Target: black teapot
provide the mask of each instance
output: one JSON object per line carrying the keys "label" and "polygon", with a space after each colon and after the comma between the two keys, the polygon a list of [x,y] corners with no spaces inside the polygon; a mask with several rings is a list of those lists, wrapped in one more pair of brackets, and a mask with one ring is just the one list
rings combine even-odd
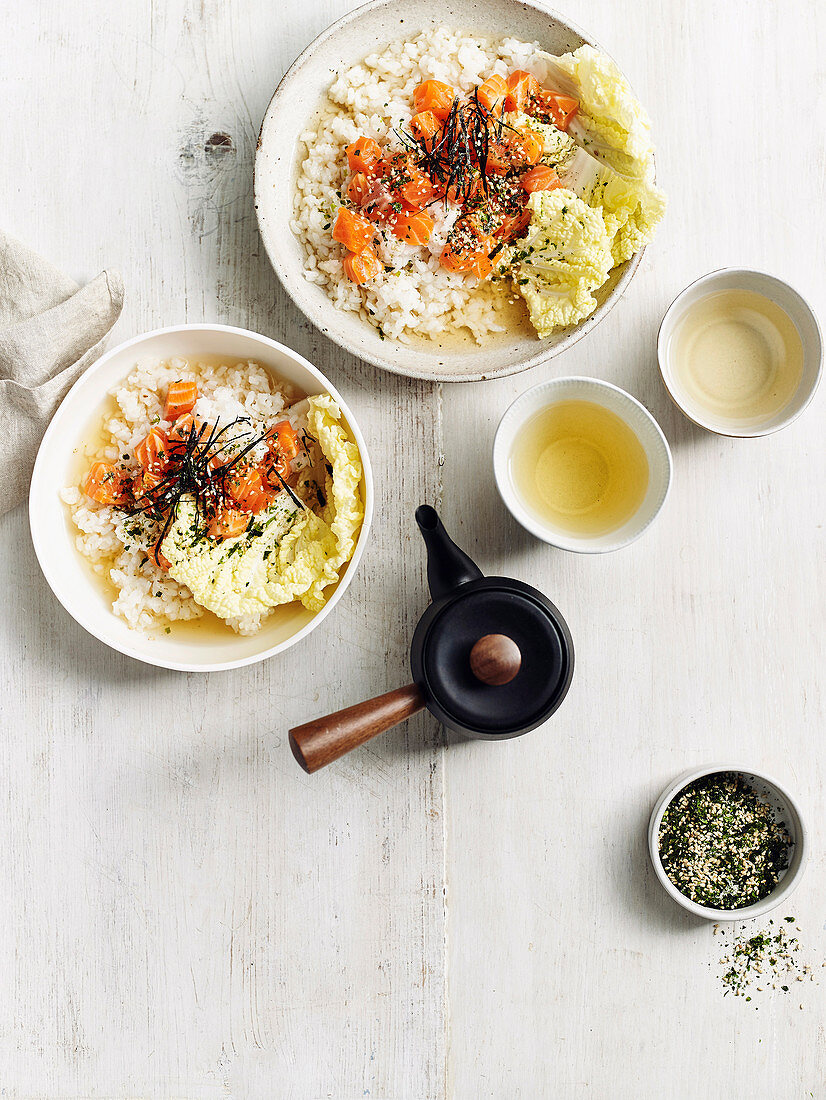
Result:
{"label": "black teapot", "polygon": [[444,726],[473,738],[495,740],[517,737],[540,726],[556,711],[570,688],[574,665],[573,643],[567,624],[555,606],[539,591],[516,579],[484,576],[474,562],[450,539],[435,510],[425,504],[417,509],[415,517],[427,549],[427,577],[433,601],[419,620],[411,643],[412,684],[291,729],[288,736],[295,759],[307,771],[312,773],[426,707]]}

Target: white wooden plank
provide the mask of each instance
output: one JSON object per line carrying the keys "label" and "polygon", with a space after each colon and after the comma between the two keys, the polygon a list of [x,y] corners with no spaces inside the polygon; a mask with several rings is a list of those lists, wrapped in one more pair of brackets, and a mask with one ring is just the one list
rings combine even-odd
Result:
{"label": "white wooden plank", "polygon": [[[660,318],[673,295],[697,274],[729,263],[757,266],[788,277],[821,308],[824,300],[820,203],[824,140],[811,124],[823,115],[817,39],[823,35],[822,14],[812,5],[614,5],[589,0],[575,15],[618,58],[654,117],[661,180],[671,199],[670,216],[624,300],[586,342],[528,376],[445,393],[445,510],[485,569],[509,571],[545,590],[569,619],[577,650],[577,670],[567,703],[543,730],[504,745],[464,744],[447,753],[451,1072],[455,1096],[697,1098],[820,1096],[826,1086],[823,1039],[825,996],[822,982],[752,1001],[723,997],[716,964],[723,952],[710,927],[686,916],[664,895],[647,862],[645,827],[652,804],[665,784],[687,767],[731,757],[782,776],[803,801],[815,827],[826,811],[819,732],[823,722],[824,490],[823,395],[789,431],[762,441],[721,440],[694,428],[669,404],[656,369],[655,337]],[[657,415],[675,451],[675,483],[668,509],[640,543],[605,558],[576,557],[541,546],[510,521],[484,472],[496,422],[512,398],[530,383],[565,374],[594,374],[628,388]],[[794,903],[777,912],[797,915],[805,952],[817,970],[826,956],[822,908],[824,861],[819,844]],[[807,106],[778,124],[774,105],[794,87]]]}
{"label": "white wooden plank", "polygon": [[[295,347],[332,376],[353,401],[380,474],[387,467],[404,475],[378,479],[375,531],[358,576],[335,616],[303,645],[264,666],[207,678],[158,672],[122,659],[83,634],[56,605],[34,562],[23,509],[0,520],[5,578],[3,743],[8,789],[2,861],[10,900],[1,958],[8,985],[0,1015],[0,1079],[9,1094],[25,1096],[435,1096],[443,1094],[445,1049],[442,795],[437,726],[428,717],[310,781],[296,766],[285,741],[288,726],[406,680],[408,639],[424,599],[423,556],[409,551],[413,505],[438,492],[438,467],[428,450],[407,447],[408,438],[438,438],[438,402],[425,386],[385,377],[337,353],[289,305],[261,252],[252,204],[252,164],[257,128],[277,79],[293,55],[341,9],[319,4],[286,27],[277,5],[250,4],[241,20],[224,5],[86,4],[65,24],[59,4],[44,5],[36,23],[22,10],[14,15],[3,92],[5,104],[26,102],[36,121],[15,109],[8,139],[18,186],[9,228],[80,277],[107,263],[122,266],[129,294],[118,337],[181,320],[213,319],[256,328]],[[216,130],[233,138],[228,151],[205,148]]]}

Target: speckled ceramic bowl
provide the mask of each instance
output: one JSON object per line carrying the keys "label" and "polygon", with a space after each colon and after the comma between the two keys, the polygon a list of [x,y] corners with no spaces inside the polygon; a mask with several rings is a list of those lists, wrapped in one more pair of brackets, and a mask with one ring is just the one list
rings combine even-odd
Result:
{"label": "speckled ceramic bowl", "polygon": [[354,314],[334,308],[325,290],[305,279],[302,246],[290,229],[299,137],[320,104],[336,72],[353,65],[386,42],[444,24],[479,36],[514,37],[529,42],[538,41],[542,48],[557,55],[585,44],[597,45],[589,36],[554,12],[524,0],[373,0],[336,21],[307,47],[283,77],[269,105],[259,136],[255,170],[255,203],[262,239],[273,267],[293,301],[318,328],[351,354],[392,372],[424,379],[450,381],[477,381],[522,371],[564,351],[594,328],[621,296],[639,265],[642,253],[616,268],[606,284],[596,293],[598,308],[585,322],[542,341],[527,332],[498,336],[482,347],[413,347],[380,337],[376,329]]}
{"label": "speckled ceramic bowl", "polygon": [[[663,792],[654,807],[649,821],[648,836],[649,853],[657,877],[668,894],[688,912],[714,922],[746,920],[761,916],[786,901],[800,883],[808,856],[808,836],[799,805],[776,780],[737,764],[719,763],[685,772],[675,779]],[[702,777],[722,772],[736,772],[772,806],[776,820],[784,822],[793,843],[789,865],[782,873],[774,890],[763,899],[749,906],[733,910],[716,909],[698,904],[679,891],[666,873],[659,855],[659,829],[665,811],[674,798],[687,786]]]}

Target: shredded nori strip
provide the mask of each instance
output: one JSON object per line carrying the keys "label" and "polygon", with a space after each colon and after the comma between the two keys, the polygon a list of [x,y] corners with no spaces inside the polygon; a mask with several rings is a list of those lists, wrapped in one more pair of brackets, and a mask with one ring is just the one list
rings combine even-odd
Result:
{"label": "shredded nori strip", "polygon": [[459,97],[454,98],[438,141],[421,141],[402,129],[395,132],[408,151],[414,154],[417,164],[435,182],[443,187],[445,204],[449,191],[458,205],[464,206],[472,199],[477,179],[476,169],[483,194],[487,197],[489,189],[487,162],[491,144],[501,141],[506,130],[515,133],[520,132],[504,120],[502,112],[492,113],[478,101],[478,86],[464,103]]}
{"label": "shredded nori strip", "polygon": [[[125,509],[128,514],[150,513],[165,520],[158,542],[159,547],[167,535],[175,518],[177,506],[185,495],[191,495],[195,503],[194,535],[196,539],[206,536],[209,522],[227,501],[227,477],[254,448],[268,438],[267,432],[255,436],[250,430],[236,432],[228,442],[224,438],[230,429],[249,422],[247,417],[239,417],[222,427],[215,424],[205,439],[206,424],[197,429],[193,423],[186,438],[166,451],[167,467],[164,476],[158,484],[135,498],[133,506]],[[251,439],[235,454],[221,462],[220,457],[225,449],[252,435]],[[272,472],[295,503],[303,506],[274,466]]]}

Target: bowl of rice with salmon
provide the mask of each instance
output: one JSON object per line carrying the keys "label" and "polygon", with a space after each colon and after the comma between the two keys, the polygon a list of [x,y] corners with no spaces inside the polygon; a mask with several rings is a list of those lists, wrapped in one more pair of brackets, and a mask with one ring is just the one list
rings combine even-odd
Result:
{"label": "bowl of rice with salmon", "polygon": [[280,83],[262,126],[256,162],[256,209],[266,250],[287,291],[313,322],[348,351],[389,370],[434,380],[477,380],[522,370],[561,352],[592,329],[623,293],[665,214],[665,198],[655,181],[654,150],[648,116],[617,64],[577,29],[549,12],[515,0],[422,0],[414,5],[375,0],[338,21],[303,53]]}
{"label": "bowl of rice with salmon", "polygon": [[363,550],[372,511],[372,478],[364,441],[349,409],[326,378],[302,357],[261,335],[216,324],[159,330],[133,340],[102,357],[71,389],[44,436],[32,478],[30,512],[33,540],[43,571],[59,600],[81,625],[112,647],[150,664],[189,671],[214,671],[259,661],[294,644],[322,621],[347,588]]}

